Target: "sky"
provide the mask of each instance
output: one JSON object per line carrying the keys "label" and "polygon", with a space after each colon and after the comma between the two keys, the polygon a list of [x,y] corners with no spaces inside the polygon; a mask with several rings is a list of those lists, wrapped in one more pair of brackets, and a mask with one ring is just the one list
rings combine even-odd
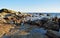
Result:
{"label": "sky", "polygon": [[14,10],[24,12],[60,12],[60,0],[0,0],[0,9],[5,8]]}

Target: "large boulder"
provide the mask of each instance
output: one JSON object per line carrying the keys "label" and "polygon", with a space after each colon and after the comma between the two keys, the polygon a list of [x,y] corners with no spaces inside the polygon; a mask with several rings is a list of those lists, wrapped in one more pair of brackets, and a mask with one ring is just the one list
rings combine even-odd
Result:
{"label": "large boulder", "polygon": [[52,21],[50,21],[46,23],[43,25],[44,28],[54,30],[59,31],[59,25],[56,23]]}
{"label": "large boulder", "polygon": [[33,21],[29,20],[27,21],[29,22],[25,22],[32,25],[42,26],[50,19],[46,18],[41,18],[43,19],[38,19]]}
{"label": "large boulder", "polygon": [[53,38],[60,38],[60,33],[56,31],[48,30],[46,34],[48,37]]}
{"label": "large boulder", "polygon": [[0,37],[1,37],[5,34],[9,32],[11,29],[12,28],[14,28],[14,25],[8,24],[0,24]]}
{"label": "large boulder", "polygon": [[39,20],[32,21],[28,20],[30,21],[26,22],[27,24],[34,25],[40,26],[40,24],[41,24]]}
{"label": "large boulder", "polygon": [[4,12],[8,12],[8,10],[6,9],[2,9],[1,8],[0,13]]}
{"label": "large boulder", "polygon": [[17,13],[15,11],[4,8],[0,10],[0,13],[4,12],[7,13]]}

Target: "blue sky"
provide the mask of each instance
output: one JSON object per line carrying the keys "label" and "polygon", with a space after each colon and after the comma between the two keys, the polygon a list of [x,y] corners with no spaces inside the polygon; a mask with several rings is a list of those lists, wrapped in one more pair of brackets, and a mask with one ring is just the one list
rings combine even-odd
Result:
{"label": "blue sky", "polygon": [[0,0],[0,9],[3,8],[11,9],[14,10],[24,12],[60,12],[60,0]]}

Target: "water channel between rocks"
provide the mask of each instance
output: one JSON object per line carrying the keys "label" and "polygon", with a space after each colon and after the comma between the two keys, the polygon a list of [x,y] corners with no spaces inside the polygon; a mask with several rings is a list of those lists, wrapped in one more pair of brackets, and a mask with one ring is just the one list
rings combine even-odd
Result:
{"label": "water channel between rocks", "polygon": [[[45,34],[47,33],[47,30],[43,28],[38,28],[40,27],[30,25],[28,24],[21,23],[20,28],[17,28],[21,31],[25,31],[29,32],[25,35],[19,35],[19,38],[45,38]],[[39,18],[37,19],[40,19],[40,17],[39,17],[35,18],[31,19],[33,18],[28,18],[32,20]],[[9,37],[5,37],[3,38],[7,38]],[[60,34],[60,29],[59,32]],[[28,19],[27,18],[27,20],[28,20]],[[19,31],[18,30],[18,32],[19,32]],[[17,33],[16,32],[16,34],[17,34]],[[15,38],[16,38],[16,37],[15,36]]]}

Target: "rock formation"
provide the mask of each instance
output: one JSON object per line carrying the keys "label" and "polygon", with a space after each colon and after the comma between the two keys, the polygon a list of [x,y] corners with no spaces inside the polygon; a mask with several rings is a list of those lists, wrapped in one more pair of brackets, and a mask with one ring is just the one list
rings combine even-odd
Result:
{"label": "rock formation", "polygon": [[[9,10],[9,9],[2,9],[0,10],[0,38],[49,38],[50,37],[50,38],[60,38],[59,34],[60,35],[60,33],[58,32],[60,27],[60,19],[57,18],[56,16],[55,18],[52,18],[52,20],[49,18],[44,17],[40,19],[41,16],[44,16],[44,14],[40,13],[39,15],[41,15],[39,16],[39,19],[36,19],[32,17],[38,17],[38,15],[36,16],[33,15],[33,14],[29,14],[29,13],[16,12],[17,11]],[[47,33],[46,33],[43,35],[41,32],[42,32],[42,31],[39,30],[37,31],[37,30],[34,32],[33,33],[31,31],[36,28],[40,29],[40,28],[45,28],[43,29],[43,32],[44,30],[47,30]],[[48,14],[46,16],[51,16]],[[38,14],[38,13],[35,13]],[[33,18],[33,19],[32,19]],[[34,20],[33,19],[34,19]],[[39,31],[39,32],[38,32]]]}

